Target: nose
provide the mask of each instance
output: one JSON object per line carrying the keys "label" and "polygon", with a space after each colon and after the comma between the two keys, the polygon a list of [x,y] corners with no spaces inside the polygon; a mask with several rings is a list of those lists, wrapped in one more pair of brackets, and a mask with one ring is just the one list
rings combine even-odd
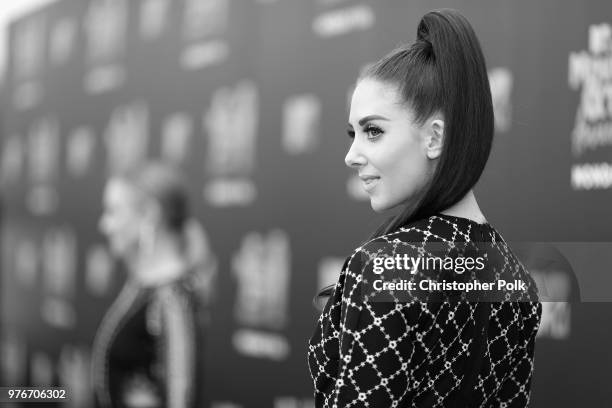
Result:
{"label": "nose", "polygon": [[359,150],[356,141],[354,140],[345,157],[345,163],[348,167],[353,168],[357,168],[362,166],[366,164],[367,160]]}

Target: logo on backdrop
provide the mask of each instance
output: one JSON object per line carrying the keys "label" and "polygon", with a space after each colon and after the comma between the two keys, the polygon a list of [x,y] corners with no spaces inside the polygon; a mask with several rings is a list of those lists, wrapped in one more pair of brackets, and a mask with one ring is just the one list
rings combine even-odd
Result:
{"label": "logo on backdrop", "polygon": [[93,128],[86,126],[81,126],[74,129],[67,138],[66,153],[66,164],[69,175],[70,174],[74,177],[82,177],[87,173],[94,159],[95,148],[96,144],[96,139]]}
{"label": "logo on backdrop", "polygon": [[24,142],[19,134],[13,134],[5,138],[2,153],[0,167],[0,180],[3,188],[10,184],[17,184],[22,174],[25,155]]}
{"label": "logo on backdrop", "polygon": [[[589,26],[588,49],[570,53],[569,60],[568,82],[571,89],[580,91],[580,101],[576,112],[574,128],[571,135],[573,156],[577,158],[582,157],[588,153],[597,154],[600,149],[612,149],[612,26],[606,22]],[[572,165],[571,184],[574,190],[606,189],[612,187],[612,163],[598,160],[589,160],[589,162]]]}
{"label": "logo on backdrop", "polygon": [[60,129],[58,117],[49,116],[38,119],[30,125],[28,136],[28,167],[30,179],[32,185],[27,196],[27,204],[28,208],[33,214],[38,215],[48,214],[54,211],[58,205],[58,195],[54,184],[57,180],[59,173],[60,137]]}
{"label": "logo on backdrop", "polygon": [[35,106],[42,100],[43,92],[43,88],[39,76],[44,68],[46,20],[43,15],[37,15],[23,21],[16,25],[14,39],[12,46],[12,74],[17,83],[13,95],[13,106],[18,110],[26,110]]}
{"label": "logo on backdrop", "polygon": [[86,255],[85,280],[85,286],[91,294],[101,297],[107,295],[111,290],[113,282],[113,261],[107,249],[106,245],[96,244],[88,248]]}
{"label": "logo on backdrop", "polygon": [[243,238],[240,249],[234,255],[232,261],[232,269],[237,281],[237,290],[234,314],[237,321],[241,326],[233,335],[233,344],[237,351],[244,355],[275,360],[284,360],[289,352],[289,345],[285,337],[269,330],[285,329],[288,319],[288,308],[290,269],[290,246],[287,233],[281,230],[274,230],[266,234],[251,231]]}
{"label": "logo on backdrop", "polygon": [[126,42],[125,40],[127,25],[127,5],[125,0],[95,0],[90,3],[88,11],[85,17],[85,29],[87,36],[87,54],[91,63],[95,64],[106,63],[110,62],[123,54]]}
{"label": "logo on backdrop", "polygon": [[511,71],[507,68],[502,67],[498,67],[490,70],[488,74],[491,92],[494,111],[495,127],[495,131],[506,132],[510,130],[512,121],[512,101],[511,101],[513,85],[513,76]]}
{"label": "logo on backdrop", "polygon": [[84,81],[84,86],[87,93],[96,94],[110,91],[120,86],[125,81],[125,69],[117,63],[118,58],[122,56],[125,51],[128,13],[126,0],[95,0],[90,3],[88,11],[84,18],[84,27],[87,37],[87,53],[88,61],[93,67],[87,74]]}
{"label": "logo on backdrop", "polygon": [[37,386],[51,386],[53,382],[55,367],[49,355],[45,352],[37,350],[32,352],[30,363],[31,383]]}
{"label": "logo on backdrop", "polygon": [[318,147],[319,137],[319,127],[322,108],[320,99],[312,94],[293,95],[283,103],[283,122],[282,143],[284,150],[290,154],[295,155],[303,154],[313,152]]}
{"label": "logo on backdrop", "polygon": [[53,25],[50,35],[49,52],[51,63],[57,66],[65,64],[70,57],[74,49],[77,32],[77,26],[75,21],[66,17],[60,20]]}
{"label": "logo on backdrop", "polygon": [[540,294],[540,299],[542,303],[542,313],[540,326],[537,335],[539,337],[545,337],[559,340],[568,338],[571,332],[571,303],[568,301],[553,301],[549,299],[570,299],[571,283],[567,275],[562,272],[554,270],[545,271],[534,269],[529,271],[538,283],[538,288],[544,288]]}
{"label": "logo on backdrop", "polygon": [[576,272],[566,256],[556,245],[540,242],[516,242],[512,244],[513,249],[523,264],[527,269],[535,281],[538,289],[538,296],[542,306],[541,321],[537,335],[538,337],[559,340],[567,339],[571,335],[572,327],[572,305],[581,301],[581,294]]}
{"label": "logo on backdrop", "polygon": [[111,115],[110,119],[104,134],[104,140],[106,144],[108,161],[107,166],[109,172],[122,171],[129,168],[147,156],[149,141],[149,114],[148,107],[144,101],[136,101],[134,102],[116,107]]}
{"label": "logo on backdrop", "polygon": [[13,48],[13,74],[16,80],[24,80],[31,79],[39,75],[43,68],[44,61],[45,33],[45,20],[43,16],[36,16],[21,22],[16,26]]}
{"label": "logo on backdrop", "polygon": [[25,337],[18,334],[14,329],[7,326],[3,330],[2,339],[0,343],[0,368],[3,381],[7,384],[21,384],[26,381],[27,371],[27,351]]}
{"label": "logo on backdrop", "polygon": [[168,18],[167,19],[170,4],[170,0],[145,0],[141,3],[140,12],[140,36],[148,40],[153,40],[159,37],[165,29]]}
{"label": "logo on backdrop", "polygon": [[193,133],[194,123],[193,118],[186,113],[180,112],[172,114],[165,118],[162,127],[161,154],[164,159],[174,163],[181,164],[186,160],[191,149],[191,144]]}
{"label": "logo on backdrop", "polygon": [[[319,0],[316,4],[317,9],[322,9],[322,12],[315,17],[312,23],[312,30],[318,37],[325,38],[333,37],[359,31],[364,31],[372,28],[375,22],[375,14],[373,10],[369,5],[359,4],[355,5],[349,0]],[[344,3],[350,3],[345,6]]]}
{"label": "logo on backdrop", "polygon": [[90,381],[89,375],[90,371],[90,353],[86,348],[67,344],[62,347],[58,360],[57,367],[57,371],[61,386],[69,389],[71,394],[69,400],[66,404],[67,408],[78,408],[86,406],[92,406],[92,393],[89,387]]}
{"label": "logo on backdrop", "polygon": [[280,329],[284,327],[287,321],[287,305],[289,285],[290,251],[288,236],[284,231],[275,230],[267,234],[252,232],[244,237],[239,251],[234,255],[232,262],[232,268],[237,280],[238,288],[235,309],[235,315],[238,321],[244,324],[260,328],[273,329]]}
{"label": "logo on backdrop", "polygon": [[197,40],[209,36],[221,34],[226,30],[229,16],[229,0],[186,0],[184,8],[184,16],[183,34],[186,40]]}
{"label": "logo on backdrop", "polygon": [[229,0],[186,0],[183,15],[183,38],[189,43],[181,55],[181,64],[184,69],[189,70],[201,69],[207,66],[221,63],[228,58],[229,46],[220,36],[225,33],[228,25],[229,13]]}
{"label": "logo on backdrop", "polygon": [[259,103],[258,90],[252,81],[244,80],[232,87],[224,87],[216,91],[212,98],[211,105],[208,111],[203,114],[203,125],[208,141],[205,165],[205,172],[213,178],[206,185],[204,189],[204,197],[211,205],[218,206],[248,205],[255,199],[256,190],[250,176],[255,167],[256,144],[258,125]]}
{"label": "logo on backdrop", "polygon": [[15,275],[15,279],[23,286],[30,289],[34,288],[36,283],[40,262],[38,249],[33,241],[25,237],[16,242],[14,248],[8,247],[14,251],[14,263],[13,267]]}
{"label": "logo on backdrop", "polygon": [[49,230],[44,234],[42,245],[42,273],[45,298],[41,311],[43,320],[54,327],[74,327],[76,312],[71,301],[75,295],[76,285],[77,241],[74,233],[69,227],[61,227]]}

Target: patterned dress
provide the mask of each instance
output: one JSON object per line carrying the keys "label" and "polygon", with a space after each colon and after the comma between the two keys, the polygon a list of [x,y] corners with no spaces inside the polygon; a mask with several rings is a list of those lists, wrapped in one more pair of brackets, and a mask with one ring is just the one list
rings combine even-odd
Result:
{"label": "patterned dress", "polygon": [[[534,281],[497,231],[488,224],[480,224],[464,218],[439,214],[410,224],[394,232],[377,238],[356,249],[345,262],[333,294],[325,306],[309,344],[308,359],[311,376],[314,382],[316,407],[524,407],[528,405],[533,367],[535,339],[542,311]],[[478,272],[479,276],[487,276],[491,282],[500,280],[524,282],[526,289],[521,291],[501,291],[492,299],[487,291],[479,301],[469,298],[466,291],[415,291],[408,299],[389,301],[377,300],[372,296],[373,258],[401,254],[424,257],[440,250],[456,257],[458,248],[485,259],[485,269]],[[441,282],[451,277],[441,269],[402,274],[410,281],[430,280]],[[461,279],[473,279],[476,272],[464,273]]]}
{"label": "patterned dress", "polygon": [[121,292],[104,317],[95,338],[92,356],[92,378],[99,408],[140,406],[166,408],[188,408],[201,406],[199,391],[202,386],[203,354],[202,346],[204,321],[196,294],[191,281],[191,274],[156,287],[144,287],[128,279]]}

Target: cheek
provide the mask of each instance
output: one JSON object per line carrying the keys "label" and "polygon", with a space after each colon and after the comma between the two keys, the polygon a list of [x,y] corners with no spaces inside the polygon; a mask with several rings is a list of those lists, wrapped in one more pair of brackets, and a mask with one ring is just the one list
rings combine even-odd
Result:
{"label": "cheek", "polygon": [[122,256],[132,251],[137,245],[140,239],[140,235],[136,227],[133,223],[123,223],[114,230],[113,234],[109,235],[109,243],[115,253]]}
{"label": "cheek", "polygon": [[131,240],[135,233],[136,225],[134,218],[123,212],[117,212],[108,216],[105,220],[105,232],[113,239],[120,241],[124,241]]}
{"label": "cheek", "polygon": [[386,194],[390,205],[396,205],[415,197],[426,186],[428,178],[428,160],[415,149],[409,151],[398,149],[393,155],[392,159],[389,163],[384,185]]}
{"label": "cheek", "polygon": [[129,241],[133,241],[138,238],[139,234],[139,230],[138,224],[135,219],[127,219],[124,223],[121,228],[121,234],[124,240]]}
{"label": "cheek", "polygon": [[419,155],[412,155],[412,157],[406,157],[402,160],[399,161],[395,172],[395,178],[398,183],[402,183],[403,182],[411,186],[418,187],[426,182],[428,172],[427,165],[427,161]]}

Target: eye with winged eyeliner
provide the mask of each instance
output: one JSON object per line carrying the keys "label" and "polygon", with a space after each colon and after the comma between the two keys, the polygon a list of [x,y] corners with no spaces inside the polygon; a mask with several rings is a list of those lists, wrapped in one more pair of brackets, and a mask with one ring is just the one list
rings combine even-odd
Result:
{"label": "eye with winged eyeliner", "polygon": [[370,140],[374,140],[378,138],[383,132],[381,128],[369,124],[364,128],[364,132],[368,135],[368,139]]}
{"label": "eye with winged eyeliner", "polygon": [[[377,120],[389,121],[390,119],[380,115],[369,115],[362,118],[358,121],[358,124],[363,127],[363,131],[366,133],[370,133],[373,131],[378,133],[375,135],[370,135],[372,139],[378,137],[382,133],[382,129],[381,129],[368,123],[372,121]],[[349,122],[347,132],[349,138],[353,139],[355,136],[355,132],[353,126]]]}

